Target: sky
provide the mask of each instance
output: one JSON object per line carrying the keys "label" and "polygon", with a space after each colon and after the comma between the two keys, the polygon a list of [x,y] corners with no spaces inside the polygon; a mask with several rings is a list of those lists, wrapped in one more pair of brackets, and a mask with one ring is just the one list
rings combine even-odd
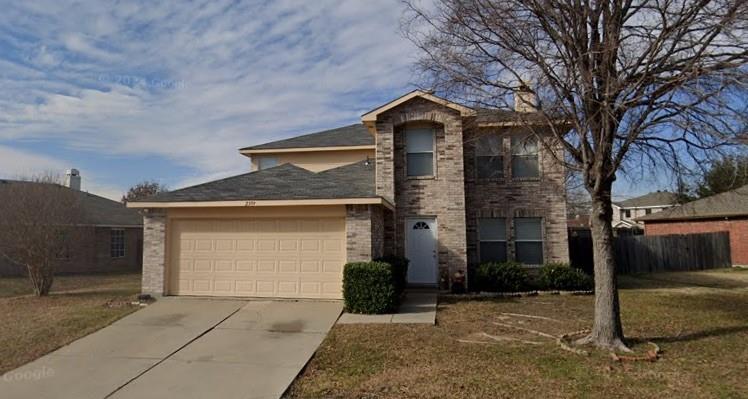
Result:
{"label": "sky", "polygon": [[[12,178],[76,168],[81,171],[84,190],[118,200],[127,188],[143,180],[155,180],[173,189],[249,171],[249,159],[239,154],[237,148],[359,122],[361,114],[414,88],[412,66],[417,56],[414,46],[398,32],[403,10],[400,0],[231,1],[219,0],[179,2],[79,0],[70,3],[57,0],[0,1],[0,178]],[[622,182],[620,191],[644,191],[642,185]]]}

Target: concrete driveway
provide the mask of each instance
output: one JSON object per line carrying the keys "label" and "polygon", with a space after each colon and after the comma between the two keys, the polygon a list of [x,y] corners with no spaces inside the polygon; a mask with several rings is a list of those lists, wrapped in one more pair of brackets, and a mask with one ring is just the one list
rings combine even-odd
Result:
{"label": "concrete driveway", "polygon": [[342,303],[317,301],[253,301],[186,298],[164,298],[146,308],[124,318],[111,325],[20,368],[6,373],[0,380],[0,390],[2,398],[206,398],[210,397],[233,398],[279,398],[313,354],[342,311]]}

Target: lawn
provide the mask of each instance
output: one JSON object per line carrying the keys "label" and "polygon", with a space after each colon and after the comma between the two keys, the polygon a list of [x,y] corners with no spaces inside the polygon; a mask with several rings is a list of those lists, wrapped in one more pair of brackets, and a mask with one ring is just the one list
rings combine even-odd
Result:
{"label": "lawn", "polygon": [[555,335],[587,328],[591,325],[593,296],[543,296],[512,299],[472,300],[440,299],[436,326],[376,325],[336,325],[313,359],[288,392],[289,397],[356,397],[411,398],[464,397],[471,398],[504,397],[508,398],[631,397],[744,398],[748,396],[748,271],[722,271],[626,276],[621,279],[622,316],[626,335],[640,354],[648,348],[646,341],[654,341],[664,351],[658,362],[614,362],[607,353],[595,352],[585,356],[562,350],[553,340],[515,328],[519,327]]}
{"label": "lawn", "polygon": [[32,296],[28,281],[22,278],[0,278],[0,374],[22,365],[109,324],[138,308],[129,304],[138,292],[140,287],[140,274],[100,274],[98,275],[60,276],[55,278],[51,296],[39,298]]}

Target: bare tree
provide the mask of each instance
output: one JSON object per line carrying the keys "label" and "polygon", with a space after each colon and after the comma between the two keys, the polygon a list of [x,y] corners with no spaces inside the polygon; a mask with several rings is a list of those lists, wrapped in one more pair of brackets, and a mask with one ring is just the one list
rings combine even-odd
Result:
{"label": "bare tree", "polygon": [[562,146],[566,155],[557,161],[582,174],[584,185],[591,198],[596,291],[594,321],[590,335],[579,341],[611,349],[626,350],[620,314],[613,250],[611,191],[617,172],[639,168],[676,170],[694,166],[746,135],[746,62],[748,58],[748,2],[741,0],[635,0],[619,1],[541,0],[435,0],[435,4],[421,7],[416,0],[405,0],[408,8],[402,29],[424,54],[417,65],[426,86],[456,100],[486,107],[505,107],[518,88],[528,89],[537,99],[537,111],[517,115],[519,121],[543,120],[543,133],[537,124],[527,124],[546,147]]}
{"label": "bare tree", "polygon": [[0,255],[11,262],[25,268],[36,296],[44,296],[48,294],[53,282],[56,263],[69,256],[81,242],[83,229],[79,226],[84,217],[83,209],[77,192],[61,185],[59,177],[52,174],[46,174],[23,180],[0,180]]}
{"label": "bare tree", "polygon": [[145,180],[133,186],[128,190],[127,194],[122,197],[121,202],[125,204],[130,201],[137,201],[161,193],[168,191],[168,187],[154,180]]}

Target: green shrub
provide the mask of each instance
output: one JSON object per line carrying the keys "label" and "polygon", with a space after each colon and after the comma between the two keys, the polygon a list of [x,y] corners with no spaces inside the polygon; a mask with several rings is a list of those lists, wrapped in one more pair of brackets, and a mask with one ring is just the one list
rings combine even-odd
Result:
{"label": "green shrub", "polygon": [[394,286],[397,293],[399,296],[404,291],[407,283],[407,273],[409,262],[408,258],[394,255],[388,255],[374,260],[376,261],[389,263],[393,269]]}
{"label": "green shrub", "polygon": [[526,288],[528,284],[528,274],[520,263],[508,261],[499,263],[491,262],[479,265],[476,270],[477,283],[479,291],[502,292],[515,292],[520,291]]}
{"label": "green shrub", "polygon": [[389,263],[372,261],[368,262],[349,263],[344,266],[343,281],[343,294],[346,311],[353,313],[378,314],[392,312],[397,308],[399,294],[395,290],[393,267]]}
{"label": "green shrub", "polygon": [[590,290],[594,288],[594,282],[591,276],[586,274],[579,269],[573,268],[569,265],[564,263],[548,263],[541,268],[539,280],[544,289],[563,290]]}

